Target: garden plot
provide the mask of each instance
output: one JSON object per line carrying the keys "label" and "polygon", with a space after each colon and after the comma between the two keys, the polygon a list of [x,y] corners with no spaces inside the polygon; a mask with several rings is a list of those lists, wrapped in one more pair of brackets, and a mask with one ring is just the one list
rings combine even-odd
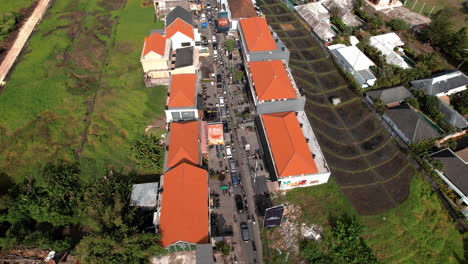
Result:
{"label": "garden plot", "polygon": [[[277,22],[284,23],[289,23],[291,24],[286,24],[284,25],[288,25],[291,27],[290,31],[298,26],[295,26],[297,22],[296,21],[293,15],[289,14],[274,16],[269,17],[271,18]],[[285,29],[283,30],[287,30],[289,29]]]}
{"label": "garden plot", "polygon": [[384,130],[380,130],[378,133],[372,136],[367,140],[366,140],[359,144],[359,146],[364,153],[370,152],[375,150],[379,148],[383,145],[389,140],[390,136]]}
{"label": "garden plot", "polygon": [[[308,61],[312,61],[324,58],[326,57],[319,47],[316,47],[316,48],[300,50],[299,51],[304,58]],[[292,39],[291,41],[293,41]]]}
{"label": "garden plot", "polygon": [[280,39],[283,39],[288,37],[289,36],[285,33],[287,32],[281,31],[276,31],[277,34]]}
{"label": "garden plot", "polygon": [[278,3],[274,5],[270,5],[263,7],[266,8],[269,12],[266,13],[268,14],[281,15],[285,14],[289,14],[288,10],[283,7],[283,5],[278,2],[275,3]]}
{"label": "garden plot", "polygon": [[410,190],[410,182],[412,175],[414,175],[415,171],[414,170],[411,166],[407,166],[404,170],[399,173],[399,175],[391,179],[383,184],[385,188],[391,196],[395,202],[400,203],[404,201],[405,201],[409,194]]}
{"label": "garden plot", "polygon": [[396,154],[398,155],[394,155],[391,159],[384,163],[374,168],[374,170],[380,178],[380,179],[385,181],[386,180],[396,175],[406,166],[408,162],[407,161],[403,156],[402,158],[402,154]]}
{"label": "garden plot", "polygon": [[296,84],[296,85],[298,88],[308,92],[310,94],[315,94],[320,93],[323,91],[317,87],[319,87],[319,83],[317,82],[315,78],[311,78],[308,80],[301,79],[298,75],[297,77],[294,73],[295,71],[296,70],[292,69],[293,74]]}
{"label": "garden plot", "polygon": [[275,32],[282,31],[283,31],[283,30],[280,24],[275,23],[275,21],[274,20],[270,18],[271,19],[267,19],[267,21],[269,25]]}
{"label": "garden plot", "polygon": [[348,171],[350,172],[366,170],[369,166],[366,162],[364,158],[360,157],[347,159],[337,157],[335,153],[329,152],[325,149],[322,149],[326,157],[326,159],[329,164],[332,168],[335,168]]}
{"label": "garden plot", "polygon": [[347,84],[342,76],[337,72],[333,72],[328,74],[319,76],[319,79],[322,84],[322,86],[323,88],[328,90],[340,87],[341,86],[347,86]]}
{"label": "garden plot", "polygon": [[348,158],[356,157],[360,154],[358,150],[354,145],[350,145],[343,142],[337,141],[332,140],[316,128],[316,126],[313,126],[314,131],[316,136],[317,136],[319,142],[322,150],[328,150],[328,152],[331,152],[339,156]]}
{"label": "garden plot", "polygon": [[304,59],[301,55],[300,53],[293,49],[292,48],[292,47],[289,43],[287,46],[290,51],[290,58],[296,60],[304,60]]}
{"label": "garden plot", "polygon": [[394,156],[398,149],[393,141],[389,140],[390,141],[387,141],[385,145],[376,151],[366,156],[366,159],[372,164],[379,164],[389,159]]}
{"label": "garden plot", "polygon": [[296,28],[296,29],[288,31],[287,32],[288,36],[292,38],[299,37],[308,36],[310,35],[309,31],[308,31],[305,29]]}
{"label": "garden plot", "polygon": [[257,1],[258,4],[263,7],[265,6],[265,7],[270,5],[274,5],[278,4],[278,1],[274,0],[263,0],[261,1]]}
{"label": "garden plot", "polygon": [[345,87],[340,89],[326,92],[324,95],[327,98],[331,101],[331,98],[334,97],[338,97],[340,98],[342,103],[344,103],[353,99],[356,98],[354,94],[350,91],[348,87]]}
{"label": "garden plot", "polygon": [[[302,38],[298,38],[288,39],[287,42],[288,44],[289,42],[294,43],[294,44],[297,48],[301,50],[311,48],[318,48],[317,44],[309,38],[305,37],[300,37]],[[289,36],[289,32],[285,32],[288,34]]]}
{"label": "garden plot", "polygon": [[372,115],[368,115],[368,116],[355,126],[350,129],[350,132],[356,142],[360,142],[364,140],[370,136],[376,133],[382,129],[382,127],[375,119]]}
{"label": "garden plot", "polygon": [[340,117],[341,117],[348,127],[353,127],[359,123],[365,118],[373,114],[367,110],[369,109],[364,108],[363,103],[359,100],[354,100],[353,102],[347,103],[341,106],[336,107],[336,110]]}
{"label": "garden plot", "polygon": [[324,73],[335,72],[336,70],[336,69],[332,62],[327,58],[327,59],[312,62],[308,63],[309,69],[310,69],[315,72],[320,73]]}
{"label": "garden plot", "polygon": [[[293,68],[293,72],[292,70],[293,75],[298,77],[304,80],[310,81],[309,80],[315,79],[314,74],[311,72],[307,71],[307,69]],[[319,84],[318,86],[320,86]]]}
{"label": "garden plot", "polygon": [[342,190],[360,214],[366,215],[375,214],[379,214],[385,212],[390,209],[395,207],[396,205],[392,198],[388,195],[381,183],[376,183],[360,187],[342,188]]}
{"label": "garden plot", "polygon": [[324,122],[325,122],[330,125],[339,128],[344,128],[342,123],[339,118],[340,117],[337,117],[335,112],[329,107],[325,107],[316,105],[310,103],[306,103],[305,108],[307,115],[312,115],[317,117]]}
{"label": "garden plot", "polygon": [[320,94],[321,95],[315,95],[311,94],[306,91],[305,92],[307,100],[308,101],[312,103],[315,103],[323,105],[329,105],[330,103],[330,101],[324,96]]}
{"label": "garden plot", "polygon": [[338,169],[332,169],[332,173],[333,177],[338,184],[345,187],[347,186],[351,186],[362,185],[371,184],[377,182],[377,179],[375,173],[371,170],[367,170],[356,172],[349,172],[341,171]]}

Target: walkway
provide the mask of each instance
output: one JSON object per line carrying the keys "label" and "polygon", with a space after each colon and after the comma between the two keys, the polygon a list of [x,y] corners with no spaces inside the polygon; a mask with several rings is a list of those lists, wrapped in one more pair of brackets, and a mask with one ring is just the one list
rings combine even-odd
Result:
{"label": "walkway", "polygon": [[48,7],[51,0],[40,0],[34,11],[23,26],[22,26],[18,35],[14,43],[8,52],[7,56],[5,57],[0,66],[0,85],[5,85],[5,79],[9,71],[12,67],[18,56],[25,45],[35,27],[42,18],[46,11]]}

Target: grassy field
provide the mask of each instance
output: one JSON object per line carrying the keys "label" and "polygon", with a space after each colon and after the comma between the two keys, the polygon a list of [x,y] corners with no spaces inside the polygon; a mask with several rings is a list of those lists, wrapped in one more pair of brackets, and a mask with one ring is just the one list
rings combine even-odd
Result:
{"label": "grassy field", "polygon": [[39,1],[37,0],[3,0],[1,1],[0,2],[0,13],[4,13],[14,11],[12,12],[16,12],[23,8],[27,8],[28,7],[34,2]]}
{"label": "grassy field", "polygon": [[[288,202],[301,206],[302,214],[299,221],[311,224],[319,224],[329,229],[328,219],[332,216],[344,213],[358,217],[366,226],[363,236],[378,258],[383,263],[463,263],[456,260],[464,259],[463,244],[463,236],[455,229],[454,224],[444,210],[435,193],[431,192],[429,185],[418,175],[413,177],[411,184],[411,193],[408,199],[396,208],[380,215],[370,216],[359,216],[339,189],[335,182],[330,179],[329,183],[320,186],[305,188],[299,188],[288,192],[285,197],[279,198],[279,202]],[[271,254],[276,254],[274,250],[270,250]]]}
{"label": "grassy field", "polygon": [[468,21],[468,17],[465,12],[462,6],[463,1],[457,0],[408,0],[405,6],[415,12],[428,16],[430,13],[432,17],[433,14],[439,10],[446,8],[449,8],[450,12],[450,20],[453,24],[455,29],[458,29],[462,27],[467,25]]}
{"label": "grassy field", "polygon": [[55,1],[29,42],[23,56],[11,74],[5,90],[0,94],[0,170],[11,176],[15,181],[35,172],[46,162],[58,159],[74,160],[76,156],[95,158],[105,165],[119,167],[134,167],[130,151],[130,144],[136,135],[163,113],[163,104],[165,93],[163,87],[145,88],[139,58],[144,37],[150,29],[164,26],[153,21],[154,8],[142,8],[139,0],[117,1],[110,2],[101,0],[78,0],[76,1]]}

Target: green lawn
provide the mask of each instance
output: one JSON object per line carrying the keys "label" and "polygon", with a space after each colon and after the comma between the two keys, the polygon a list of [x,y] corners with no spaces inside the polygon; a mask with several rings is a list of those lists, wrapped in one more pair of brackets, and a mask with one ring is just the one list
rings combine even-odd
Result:
{"label": "green lawn", "polygon": [[18,12],[20,9],[29,7],[32,3],[37,1],[39,0],[1,0],[0,3],[0,13],[4,13],[13,11],[14,12]]}
{"label": "green lawn", "polygon": [[139,61],[144,36],[148,34],[149,29],[164,26],[153,22],[154,8],[141,8],[139,0],[128,0],[124,8],[118,9],[118,1],[109,2],[104,0],[78,0],[74,1],[55,1],[31,38],[26,49],[25,55],[21,57],[10,77],[5,89],[0,95],[0,172],[5,172],[16,180],[35,173],[44,163],[58,159],[74,160],[74,151],[80,148],[85,128],[85,118],[88,106],[92,104],[94,97],[97,93],[94,113],[90,115],[91,123],[87,141],[80,157],[96,158],[105,165],[117,167],[133,167],[130,150],[131,142],[139,132],[143,132],[146,126],[163,113],[165,96],[164,89],[160,87],[146,88],[143,83],[143,74]]}
{"label": "green lawn", "polygon": [[412,0],[408,0],[405,6],[406,7],[417,13],[420,13],[426,16],[430,14],[432,15],[439,10],[446,8],[449,8],[450,12],[450,20],[453,24],[455,29],[458,29],[462,27],[467,25],[468,21],[468,16],[464,13],[462,5],[463,1],[459,0],[426,0],[422,1]]}
{"label": "green lawn", "polygon": [[457,263],[457,258],[464,259],[463,244],[463,235],[459,234],[450,218],[444,210],[435,193],[431,192],[429,186],[418,173],[412,180],[410,197],[399,206],[381,215],[369,216],[359,216],[331,178],[328,184],[312,187],[295,189],[287,193],[285,197],[279,198],[278,202],[286,201],[298,205],[302,208],[302,214],[299,220],[300,222],[320,224],[328,228],[328,217],[345,213],[356,216],[365,224],[366,228],[363,235],[368,244],[382,263],[432,263],[436,264],[443,263]]}

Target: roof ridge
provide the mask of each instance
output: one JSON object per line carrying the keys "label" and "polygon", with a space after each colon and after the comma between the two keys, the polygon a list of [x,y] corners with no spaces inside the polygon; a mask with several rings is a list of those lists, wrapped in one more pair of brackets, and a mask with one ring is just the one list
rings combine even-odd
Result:
{"label": "roof ridge", "polygon": [[413,135],[411,141],[413,142],[417,133],[417,132],[419,125],[420,120],[419,115],[416,122],[415,130],[414,128]]}

